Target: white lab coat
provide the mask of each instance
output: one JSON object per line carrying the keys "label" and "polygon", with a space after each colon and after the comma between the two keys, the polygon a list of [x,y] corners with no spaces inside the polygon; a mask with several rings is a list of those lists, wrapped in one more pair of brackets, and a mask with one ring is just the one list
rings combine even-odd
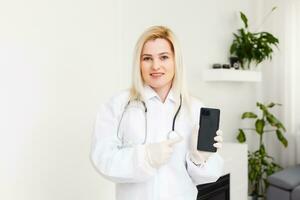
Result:
{"label": "white lab coat", "polygon": [[[196,166],[189,158],[189,147],[191,132],[194,125],[199,122],[200,109],[202,105],[198,100],[192,98],[190,103],[192,112],[188,112],[187,108],[184,103],[176,120],[175,130],[183,136],[184,140],[176,145],[173,153],[168,163],[158,169],[152,168],[146,160],[145,145],[141,144],[137,144],[126,148],[118,148],[121,143],[117,136],[117,128],[124,108],[128,101],[129,91],[127,90],[115,96],[101,108],[97,115],[94,134],[92,139],[91,160],[98,172],[106,178],[116,183],[116,200],[195,200],[197,196],[197,190],[196,185],[205,183],[214,182],[222,175],[223,167],[223,160],[218,153],[213,154],[203,166]],[[161,102],[157,94],[148,86],[144,86],[145,101],[148,110],[147,115],[147,127],[148,131],[146,143],[160,142],[166,139],[167,133],[171,130],[173,117],[176,110],[174,95],[172,89],[169,93],[164,103]],[[120,132],[123,134],[128,134],[130,139],[137,143],[143,140],[144,136],[145,120],[143,112],[139,112],[135,115],[131,115],[129,119],[123,119]]]}

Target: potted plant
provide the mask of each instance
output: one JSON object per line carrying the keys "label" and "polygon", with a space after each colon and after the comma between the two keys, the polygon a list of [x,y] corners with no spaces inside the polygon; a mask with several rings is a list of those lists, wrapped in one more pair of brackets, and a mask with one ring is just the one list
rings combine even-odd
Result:
{"label": "potted plant", "polygon": [[249,195],[253,197],[253,199],[265,199],[265,195],[266,189],[268,185],[267,178],[269,176],[282,168],[274,162],[274,158],[268,155],[267,151],[265,147],[264,139],[264,135],[268,133],[272,134],[276,133],[278,139],[284,147],[288,147],[288,142],[282,133],[286,131],[286,129],[284,126],[270,111],[270,109],[279,104],[272,103],[264,104],[257,102],[257,106],[260,112],[260,116],[252,112],[246,112],[242,114],[241,119],[250,119],[254,120],[253,128],[242,128],[238,129],[237,140],[241,143],[246,142],[246,131],[256,133],[259,138],[258,142],[259,142],[257,150],[252,152],[248,151],[248,168],[249,190]]}
{"label": "potted plant", "polygon": [[[233,33],[234,39],[232,43],[230,48],[230,52],[231,56],[238,58],[242,69],[250,69],[250,64],[254,62],[256,67],[260,63],[266,59],[272,59],[273,47],[279,45],[279,40],[274,36],[270,33],[265,31],[257,32],[250,32],[248,25],[248,19],[244,13],[240,11],[240,17],[245,27],[240,28],[237,33]],[[274,11],[276,8],[275,6],[270,13]]]}

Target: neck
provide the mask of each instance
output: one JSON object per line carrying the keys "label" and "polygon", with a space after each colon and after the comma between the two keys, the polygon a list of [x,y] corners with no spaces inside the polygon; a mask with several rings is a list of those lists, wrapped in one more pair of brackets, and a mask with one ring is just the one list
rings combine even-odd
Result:
{"label": "neck", "polygon": [[166,99],[171,88],[172,84],[169,84],[165,86],[160,88],[153,88],[160,98],[163,103],[164,103]]}

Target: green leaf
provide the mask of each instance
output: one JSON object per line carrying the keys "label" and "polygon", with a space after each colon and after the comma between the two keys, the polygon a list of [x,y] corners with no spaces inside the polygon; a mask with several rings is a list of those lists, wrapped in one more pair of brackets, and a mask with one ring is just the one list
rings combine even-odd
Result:
{"label": "green leaf", "polygon": [[239,129],[239,131],[238,135],[236,139],[241,143],[244,143],[246,141],[246,137],[244,131],[241,129]]}
{"label": "green leaf", "polygon": [[243,119],[248,118],[257,118],[257,115],[252,112],[247,112],[243,113],[241,118]]}
{"label": "green leaf", "polygon": [[241,37],[240,36],[234,33],[233,34],[237,40]]}
{"label": "green leaf", "polygon": [[277,9],[277,8],[278,7],[274,6],[271,11],[272,12]]}
{"label": "green leaf", "polygon": [[283,168],[279,165],[279,164],[272,162],[272,166],[278,170]]}
{"label": "green leaf", "polygon": [[264,104],[257,102],[257,108],[258,106],[260,110],[261,109],[263,111],[264,115],[268,115],[268,113],[269,113],[267,108]]}
{"label": "green leaf", "polygon": [[260,155],[265,156],[266,155],[266,151],[264,146],[263,144],[260,146],[260,150],[259,148]]}
{"label": "green leaf", "polygon": [[281,128],[285,133],[286,131],[286,129],[284,125],[279,121],[278,122],[275,126],[279,129]]}
{"label": "green leaf", "polygon": [[230,48],[230,54],[233,55],[234,55],[234,51],[235,53],[237,46],[236,48],[236,43],[233,43]]}
{"label": "green leaf", "polygon": [[263,159],[262,162],[263,165],[268,166],[269,164],[267,160]]}
{"label": "green leaf", "polygon": [[271,126],[277,126],[275,125],[279,122],[275,116],[269,113],[266,117],[267,121],[269,122]]}
{"label": "green leaf", "polygon": [[271,108],[276,105],[276,104],[272,102],[268,104],[267,107]]}
{"label": "green leaf", "polygon": [[278,128],[276,129],[281,129],[285,132],[286,132],[286,128],[284,126],[273,114],[269,113],[268,113],[266,117],[267,121],[269,122],[271,126]]}
{"label": "green leaf", "polygon": [[246,16],[243,12],[240,12],[240,16],[243,22],[244,22],[245,28],[248,28],[248,20]]}
{"label": "green leaf", "polygon": [[282,132],[278,129],[276,131],[277,137],[284,146],[285,147],[289,146],[288,145],[288,142],[284,136],[283,136]]}
{"label": "green leaf", "polygon": [[261,135],[263,134],[263,130],[265,125],[265,121],[260,119],[258,119],[258,121],[257,119],[255,123],[256,131],[257,133]]}

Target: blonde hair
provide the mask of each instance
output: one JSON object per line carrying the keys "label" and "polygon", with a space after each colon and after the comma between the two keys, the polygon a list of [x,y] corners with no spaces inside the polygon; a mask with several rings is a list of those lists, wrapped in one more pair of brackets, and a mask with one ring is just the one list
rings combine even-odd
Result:
{"label": "blonde hair", "polygon": [[186,87],[185,76],[185,72],[183,64],[181,52],[179,44],[176,37],[172,31],[168,28],[164,26],[151,26],[141,35],[136,44],[133,58],[132,81],[132,85],[130,91],[130,100],[143,100],[143,93],[144,85],[140,67],[140,63],[141,55],[144,45],[147,41],[158,39],[158,38],[167,40],[170,43],[172,51],[173,51],[175,60],[175,73],[172,84],[172,88],[174,91],[177,103],[178,103],[180,94],[182,97],[183,102],[188,102],[189,96]]}

